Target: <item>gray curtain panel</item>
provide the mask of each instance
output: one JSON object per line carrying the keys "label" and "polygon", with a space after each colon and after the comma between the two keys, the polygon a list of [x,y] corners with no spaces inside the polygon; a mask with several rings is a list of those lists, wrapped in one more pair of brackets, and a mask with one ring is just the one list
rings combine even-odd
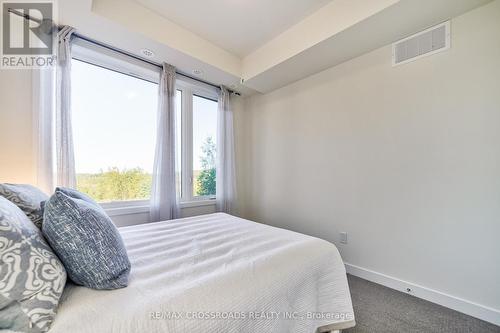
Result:
{"label": "gray curtain panel", "polygon": [[160,76],[158,106],[156,142],[151,198],[150,203],[150,216],[152,222],[167,220],[179,217],[179,200],[178,191],[176,188],[176,180],[175,169],[176,163],[175,144],[175,114],[176,76],[175,67],[164,63]]}
{"label": "gray curtain panel", "polygon": [[216,201],[217,211],[230,214],[234,214],[236,209],[236,181],[234,144],[233,121],[233,112],[230,103],[230,93],[227,88],[221,86],[218,102],[217,155],[216,188]]}
{"label": "gray curtain panel", "polygon": [[76,184],[75,166],[73,144],[72,124],[71,117],[71,40],[75,29],[69,26],[63,26],[58,33],[58,47],[56,77],[56,141],[57,185],[66,187],[75,188]]}

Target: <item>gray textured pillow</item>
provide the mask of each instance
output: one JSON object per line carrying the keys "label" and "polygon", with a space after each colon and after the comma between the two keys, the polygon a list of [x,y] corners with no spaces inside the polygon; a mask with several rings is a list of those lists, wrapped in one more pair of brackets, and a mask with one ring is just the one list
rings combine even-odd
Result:
{"label": "gray textured pillow", "polygon": [[131,266],[121,236],[111,220],[100,206],[94,203],[68,196],[61,189],[57,189],[53,196],[46,202],[44,216],[43,233],[55,252],[64,264],[70,279],[77,284],[96,289],[114,289],[126,287]]}
{"label": "gray textured pillow", "polygon": [[20,208],[37,227],[41,229],[43,218],[43,209],[41,203],[49,198],[47,195],[37,188],[31,185],[25,184],[11,184],[5,183],[0,185],[0,195],[12,202]]}
{"label": "gray textured pillow", "polygon": [[40,231],[15,204],[0,196],[0,331],[7,330],[23,332],[44,332],[48,330],[56,314],[57,307],[66,282],[66,273],[62,264],[45,241]]}
{"label": "gray textured pillow", "polygon": [[101,208],[101,206],[94,200],[87,195],[83,193],[73,189],[62,187],[57,187],[56,190],[61,192],[72,198],[77,199],[79,199],[85,201],[94,205],[97,207]]}

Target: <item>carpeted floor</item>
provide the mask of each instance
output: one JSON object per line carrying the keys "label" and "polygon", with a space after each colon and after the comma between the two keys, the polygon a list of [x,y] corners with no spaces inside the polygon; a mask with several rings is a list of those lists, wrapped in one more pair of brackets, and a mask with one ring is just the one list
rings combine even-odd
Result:
{"label": "carpeted floor", "polygon": [[357,326],[342,332],[348,333],[414,333],[418,332],[431,333],[445,333],[449,332],[458,333],[481,333],[500,332],[500,327],[452,310],[383,286],[349,275],[348,277]]}

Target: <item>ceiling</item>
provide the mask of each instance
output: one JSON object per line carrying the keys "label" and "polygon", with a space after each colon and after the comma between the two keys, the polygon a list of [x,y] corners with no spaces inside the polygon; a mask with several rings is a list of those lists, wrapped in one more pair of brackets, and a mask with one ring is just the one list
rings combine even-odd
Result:
{"label": "ceiling", "polygon": [[232,53],[240,57],[244,57],[259,47],[301,20],[327,4],[332,0],[240,0],[185,0],[181,1],[175,0],[134,0],[145,7],[159,14],[169,20]]}
{"label": "ceiling", "polygon": [[[311,75],[387,45],[455,17],[486,4],[492,0],[399,0],[380,10],[376,6],[373,11],[361,13],[356,19],[352,18],[349,23],[336,30],[330,30],[328,37],[312,45],[308,45],[297,52],[289,52],[287,58],[283,57],[277,61],[270,61],[276,53],[289,43],[282,43],[278,37],[273,41],[273,45],[267,45],[256,54],[245,59],[242,74],[245,86],[263,93],[267,93]],[[325,16],[332,21],[339,8],[332,8],[333,10]],[[325,27],[326,23],[321,24],[319,17],[315,20],[315,29],[307,30],[319,31],[318,26]],[[296,36],[305,28],[294,32],[291,37]],[[312,38],[316,35],[310,31],[308,39]],[[454,33],[453,25],[451,31],[452,37]],[[392,61],[389,54],[387,61]],[[376,0],[370,0],[373,5]],[[341,15],[346,15],[347,11]]]}
{"label": "ceiling", "polygon": [[65,0],[59,2],[60,23],[74,26],[80,35],[86,36],[141,57],[141,49],[151,49],[155,57],[148,59],[159,63],[166,62],[175,66],[178,71],[188,74],[201,71],[200,79],[218,85],[222,84],[245,95],[269,92],[420,31],[488,3],[493,0],[256,0],[183,0],[174,4],[173,0]]}

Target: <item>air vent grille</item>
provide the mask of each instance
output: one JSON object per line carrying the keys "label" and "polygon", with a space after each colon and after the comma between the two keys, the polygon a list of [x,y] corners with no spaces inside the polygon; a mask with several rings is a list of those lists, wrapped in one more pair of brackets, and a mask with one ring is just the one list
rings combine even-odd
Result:
{"label": "air vent grille", "polygon": [[450,45],[450,22],[448,21],[399,41],[393,44],[393,65],[397,65],[413,61],[422,57],[426,56],[449,49]]}

